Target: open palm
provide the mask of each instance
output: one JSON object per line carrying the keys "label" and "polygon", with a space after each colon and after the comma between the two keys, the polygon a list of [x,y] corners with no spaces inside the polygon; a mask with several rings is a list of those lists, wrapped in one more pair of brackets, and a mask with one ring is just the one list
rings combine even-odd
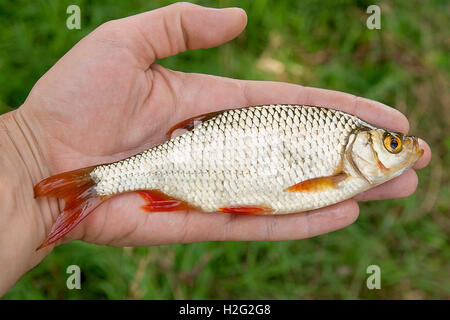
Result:
{"label": "open palm", "polygon": [[[32,130],[50,175],[83,167],[116,161],[130,156],[163,142],[170,127],[189,117],[226,108],[275,103],[309,104],[330,107],[352,113],[369,122],[404,133],[408,130],[408,122],[401,113],[382,104],[343,93],[276,82],[244,81],[199,74],[189,74],[172,71],[154,63],[155,59],[163,58],[185,50],[212,47],[232,39],[244,29],[246,22],[245,12],[236,8],[218,10],[182,3],[104,24],[83,39],[40,79],[19,111],[20,115]],[[356,200],[349,200],[333,206],[305,213],[282,216],[232,216],[224,213],[208,214],[192,211],[149,213],[138,208],[145,202],[133,192],[115,197],[99,207],[62,241],[78,239],[101,244],[118,245],[145,245],[213,240],[276,240],[305,238],[341,228],[353,222],[359,213]],[[410,195],[415,189],[418,179],[412,168],[396,179],[358,196],[357,200],[392,198]],[[55,200],[38,199],[35,218],[43,220],[46,234],[62,208]],[[421,141],[426,153],[415,167],[420,168],[429,161],[429,148]]]}

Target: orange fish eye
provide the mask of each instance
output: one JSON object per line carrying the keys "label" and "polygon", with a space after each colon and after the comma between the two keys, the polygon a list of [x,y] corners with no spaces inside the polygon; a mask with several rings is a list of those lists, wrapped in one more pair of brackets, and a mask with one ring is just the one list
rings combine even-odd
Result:
{"label": "orange fish eye", "polygon": [[390,152],[395,154],[396,153],[400,152],[402,149],[402,141],[399,137],[389,134],[384,138],[384,145],[386,149]]}

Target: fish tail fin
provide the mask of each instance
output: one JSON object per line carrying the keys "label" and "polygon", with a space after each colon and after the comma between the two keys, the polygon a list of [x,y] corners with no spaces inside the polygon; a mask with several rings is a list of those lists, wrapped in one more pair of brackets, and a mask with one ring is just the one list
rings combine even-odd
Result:
{"label": "fish tail fin", "polygon": [[95,189],[96,184],[92,179],[90,174],[95,167],[94,166],[66,172],[49,177],[38,183],[34,188],[34,194],[35,198],[41,196],[54,196],[65,200],[65,205],[64,210],[60,214],[54,223],[46,239],[36,250],[46,247],[60,239],[68,233],[74,228],[101,203],[107,198],[100,198]]}

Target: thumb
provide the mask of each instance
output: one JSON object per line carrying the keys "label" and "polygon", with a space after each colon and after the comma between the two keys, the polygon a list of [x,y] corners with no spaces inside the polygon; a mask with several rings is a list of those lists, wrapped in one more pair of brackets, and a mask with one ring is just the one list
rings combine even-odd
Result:
{"label": "thumb", "polygon": [[245,11],[239,8],[233,8],[215,9],[182,2],[158,9],[121,19],[108,22],[101,26],[99,31],[93,36],[106,38],[129,49],[138,61],[140,66],[146,69],[154,60],[167,57],[189,49],[210,48],[226,42],[234,38],[242,32],[246,25],[247,19]]}

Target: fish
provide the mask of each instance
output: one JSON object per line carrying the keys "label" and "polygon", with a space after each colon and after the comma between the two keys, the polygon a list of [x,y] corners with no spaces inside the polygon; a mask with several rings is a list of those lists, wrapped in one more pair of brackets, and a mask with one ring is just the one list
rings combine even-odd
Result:
{"label": "fish", "polygon": [[[272,104],[225,110],[201,115],[186,120],[169,129],[168,140],[161,144],[123,160],[79,169],[54,175],[39,182],[34,189],[35,197],[56,197],[65,200],[65,207],[54,223],[47,238],[38,249],[43,248],[57,241],[69,232],[101,204],[114,196],[127,192],[137,192],[147,203],[141,208],[150,212],[166,212],[195,209],[206,213],[217,212],[233,214],[262,215],[291,214],[325,207],[345,200],[396,177],[409,168],[421,157],[424,151],[419,149],[418,138],[387,130],[368,123],[351,114],[319,106],[302,105]],[[181,130],[183,134],[173,135]]]}

